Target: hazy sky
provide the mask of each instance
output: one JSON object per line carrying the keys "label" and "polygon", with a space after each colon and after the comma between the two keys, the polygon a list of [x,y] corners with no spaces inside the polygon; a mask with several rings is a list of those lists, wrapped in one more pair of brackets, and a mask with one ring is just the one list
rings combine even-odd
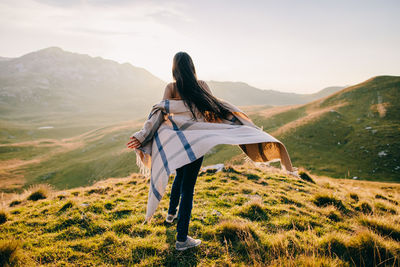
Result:
{"label": "hazy sky", "polygon": [[364,0],[266,1],[203,0],[189,1],[150,0],[146,1],[112,0],[1,0],[0,5],[0,56],[15,57],[50,46],[59,46],[65,50],[103,57],[145,68],[165,81],[172,81],[171,72],[172,58],[177,51],[186,51],[191,55],[195,64],[199,79],[225,81],[244,81],[257,88],[297,92],[314,92],[331,85],[348,85],[358,83],[373,76],[385,74],[400,75],[400,0],[379,0],[373,1]]}

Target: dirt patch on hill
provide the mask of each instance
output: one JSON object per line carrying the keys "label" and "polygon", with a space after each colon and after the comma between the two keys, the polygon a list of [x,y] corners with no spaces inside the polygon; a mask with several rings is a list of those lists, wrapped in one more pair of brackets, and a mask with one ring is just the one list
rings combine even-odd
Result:
{"label": "dirt patch on hill", "polygon": [[349,103],[345,102],[339,104],[320,109],[309,109],[306,111],[307,115],[296,120],[290,122],[284,125],[273,132],[272,131],[271,135],[278,136],[290,130],[306,124],[316,119],[327,112],[333,111],[338,108],[339,108],[348,104]]}
{"label": "dirt patch on hill", "polygon": [[289,111],[290,110],[291,110],[299,107],[303,105],[293,105],[289,106],[281,106],[273,107],[262,110],[248,110],[248,115],[258,115],[262,116],[266,118],[271,117],[277,114]]}
{"label": "dirt patch on hill", "polygon": [[375,112],[378,112],[380,117],[385,117],[387,111],[387,107],[391,106],[389,102],[385,102],[383,103],[382,103],[371,105],[370,109]]}

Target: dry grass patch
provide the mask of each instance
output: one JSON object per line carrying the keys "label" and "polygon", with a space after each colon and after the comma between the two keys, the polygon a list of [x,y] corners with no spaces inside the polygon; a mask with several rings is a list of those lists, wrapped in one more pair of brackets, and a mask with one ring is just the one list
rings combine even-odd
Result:
{"label": "dry grass patch", "polygon": [[8,217],[7,213],[4,209],[0,209],[0,225],[5,223],[8,219]]}
{"label": "dry grass patch", "polygon": [[392,218],[388,217],[373,217],[369,216],[369,217],[364,216],[359,220],[362,225],[366,226],[375,232],[382,235],[382,236],[386,236],[391,238],[397,241],[400,241],[400,225],[393,220]]}
{"label": "dry grass patch", "polygon": [[23,255],[21,247],[21,241],[17,240],[0,240],[0,266],[8,267],[9,266],[23,266],[21,265],[27,264],[27,258]]}
{"label": "dry grass patch", "polygon": [[268,210],[266,209],[261,201],[262,200],[251,200],[242,206],[239,211],[238,210],[235,214],[244,218],[251,219],[249,220],[256,221],[265,221],[269,220]]}
{"label": "dry grass patch", "polygon": [[316,206],[321,207],[325,207],[329,205],[331,205],[337,208],[338,210],[343,211],[347,211],[347,209],[341,200],[331,194],[322,193],[318,193],[313,197],[312,201]]}
{"label": "dry grass patch", "polygon": [[310,182],[315,184],[315,182],[305,171],[301,171],[298,173],[301,179],[305,181]]}
{"label": "dry grass patch", "polygon": [[36,184],[38,185],[33,185],[28,188],[28,190],[24,193],[28,195],[27,200],[35,201],[48,198],[52,195],[54,191],[54,187],[52,185],[48,184]]}
{"label": "dry grass patch", "polygon": [[372,207],[369,203],[364,201],[365,202],[360,203],[359,205],[355,207],[355,210],[359,211],[365,214],[372,214],[373,212]]}
{"label": "dry grass patch", "polygon": [[400,247],[398,243],[386,240],[370,231],[366,230],[358,231],[354,236],[345,235],[342,233],[332,233],[324,237],[321,241],[320,245],[321,251],[326,253],[331,257],[337,256],[338,257],[357,266],[398,266],[399,262],[399,251]]}

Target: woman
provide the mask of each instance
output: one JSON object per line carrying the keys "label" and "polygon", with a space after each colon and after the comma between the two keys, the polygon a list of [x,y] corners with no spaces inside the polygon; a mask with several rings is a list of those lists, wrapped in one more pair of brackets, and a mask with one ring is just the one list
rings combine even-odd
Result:
{"label": "woman", "polygon": [[[204,81],[198,80],[193,62],[190,56],[184,52],[178,52],[173,59],[172,74],[175,82],[169,83],[165,89],[163,100],[168,99],[183,100],[192,113],[194,119],[199,119],[211,122],[221,119],[226,119],[230,111],[213,96],[208,86]],[[201,165],[203,160],[203,156],[194,161],[177,169],[175,178],[172,186],[168,214],[166,220],[169,224],[176,218],[178,218],[177,227],[177,236],[176,249],[183,250],[200,245],[201,241],[188,236],[188,228],[192,209],[194,188]],[[142,144],[133,136],[133,140],[128,143],[128,148],[137,148]],[[176,211],[180,199],[178,215]]]}
{"label": "woman", "polygon": [[[177,233],[176,250],[183,250],[200,245],[201,241],[188,236],[188,228],[192,209],[194,188],[204,155],[213,147],[219,144],[239,145],[248,158],[256,162],[267,162],[277,159],[281,160],[281,167],[290,172],[294,171],[285,146],[278,140],[255,125],[245,113],[231,103],[214,97],[204,81],[198,80],[192,60],[187,53],[179,52],[174,56],[172,71],[175,82],[169,83],[165,89],[163,100],[159,103],[154,105],[142,129],[131,136],[132,140],[126,145],[130,148],[135,148],[137,163],[142,171],[151,171],[148,202],[145,221],[149,222],[160,202],[167,186],[170,173],[176,169],[176,175],[172,187],[168,213],[166,221],[171,222],[177,217]],[[175,214],[180,199],[179,212]]]}

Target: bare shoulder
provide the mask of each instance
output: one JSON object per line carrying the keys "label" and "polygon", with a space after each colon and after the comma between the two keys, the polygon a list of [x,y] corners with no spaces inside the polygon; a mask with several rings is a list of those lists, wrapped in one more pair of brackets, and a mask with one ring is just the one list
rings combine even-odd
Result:
{"label": "bare shoulder", "polygon": [[171,82],[166,85],[166,90],[168,88],[169,89],[173,88],[175,83],[176,82]]}
{"label": "bare shoulder", "polygon": [[172,98],[173,82],[171,82],[167,84],[165,88],[164,93],[163,100]]}
{"label": "bare shoulder", "polygon": [[166,99],[172,99],[176,98],[176,93],[177,95],[175,88],[175,82],[171,82],[166,85],[164,93],[163,100]]}
{"label": "bare shoulder", "polygon": [[169,91],[170,92],[174,91],[175,86],[175,82],[171,82],[167,84],[165,90],[165,91]]}

